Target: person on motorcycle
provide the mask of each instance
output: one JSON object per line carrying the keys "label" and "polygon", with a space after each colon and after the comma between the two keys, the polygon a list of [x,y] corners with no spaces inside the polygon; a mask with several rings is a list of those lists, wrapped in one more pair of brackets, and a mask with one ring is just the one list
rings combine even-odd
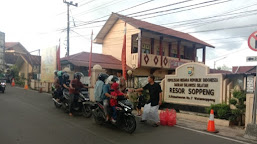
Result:
{"label": "person on motorcycle", "polygon": [[108,107],[109,109],[109,99],[111,98],[115,98],[115,97],[111,95],[111,84],[117,81],[118,81],[118,77],[112,75],[108,77],[106,81],[106,83],[103,88],[103,92],[105,96],[103,102],[104,106],[104,110],[106,118],[106,122],[107,121],[110,119],[109,116]]}
{"label": "person on motorcycle", "polygon": [[62,77],[63,77],[63,79],[62,88],[65,89],[69,90],[70,81],[69,78],[69,74],[68,73],[64,73]]}
{"label": "person on motorcycle", "polygon": [[111,92],[111,95],[115,98],[111,98],[110,101],[110,106],[112,107],[112,111],[113,111],[111,120],[114,124],[116,122],[117,116],[116,106],[118,105],[117,98],[119,96],[125,96],[125,94],[120,91],[119,88],[119,84],[115,82],[111,85],[111,90],[112,88],[113,92]]}
{"label": "person on motorcycle", "polygon": [[57,75],[58,71],[56,69],[54,72],[55,77],[54,82],[55,96],[54,98],[57,99],[55,100],[59,102],[60,100],[60,95],[62,90],[61,89],[61,85],[60,81],[58,77],[58,73]]}
{"label": "person on motorcycle", "polygon": [[103,88],[106,80],[109,76],[109,75],[102,73],[100,75],[99,73],[98,80],[96,82],[94,92],[95,101],[98,102],[103,102],[103,101],[105,97],[103,92]]}
{"label": "person on motorcycle", "polygon": [[73,105],[76,99],[77,100],[78,98],[79,90],[82,88],[91,88],[93,87],[89,87],[84,85],[80,82],[80,80],[83,75],[82,73],[78,72],[77,71],[74,75],[74,80],[71,81],[69,90],[70,98],[69,111],[69,115],[72,116],[72,111]]}

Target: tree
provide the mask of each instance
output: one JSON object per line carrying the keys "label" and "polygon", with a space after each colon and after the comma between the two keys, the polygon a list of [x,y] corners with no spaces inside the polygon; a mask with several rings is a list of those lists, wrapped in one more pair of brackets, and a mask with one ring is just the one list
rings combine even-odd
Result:
{"label": "tree", "polygon": [[217,67],[218,71],[219,70],[231,71],[232,69],[225,65],[224,65],[220,67]]}
{"label": "tree", "polygon": [[246,101],[246,95],[245,91],[238,90],[234,90],[233,93],[233,97],[235,98],[230,99],[229,103],[235,106],[236,108],[237,109],[232,109],[232,113],[231,120],[236,121],[237,121],[239,126],[243,125],[243,121],[242,118],[245,113],[246,107],[247,106],[243,103]]}

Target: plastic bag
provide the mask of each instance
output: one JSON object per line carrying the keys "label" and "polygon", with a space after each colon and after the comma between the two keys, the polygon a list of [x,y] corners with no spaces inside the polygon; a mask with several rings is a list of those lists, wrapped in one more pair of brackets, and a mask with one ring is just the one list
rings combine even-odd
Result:
{"label": "plastic bag", "polygon": [[167,122],[168,126],[172,126],[176,125],[176,111],[173,109],[167,112]]}
{"label": "plastic bag", "polygon": [[164,110],[166,111],[162,110],[160,113],[160,124],[163,125],[167,125],[168,124],[167,121],[168,123],[167,119],[168,113],[168,109]]}

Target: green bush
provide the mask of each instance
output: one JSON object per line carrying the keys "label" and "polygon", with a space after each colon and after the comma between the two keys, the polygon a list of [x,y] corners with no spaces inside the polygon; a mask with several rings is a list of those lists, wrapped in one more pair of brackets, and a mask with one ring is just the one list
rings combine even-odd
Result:
{"label": "green bush", "polygon": [[206,112],[209,114],[212,108],[214,110],[214,114],[215,118],[224,119],[229,120],[229,118],[231,115],[231,110],[229,106],[230,105],[224,104],[212,104],[210,107],[206,108]]}
{"label": "green bush", "polygon": [[245,91],[235,91],[237,90],[233,91],[233,96],[234,98],[229,101],[230,103],[231,104],[235,106],[237,108],[232,110],[232,115],[230,119],[231,120],[235,122],[240,126],[243,125],[243,116],[245,113],[246,105],[244,103],[246,100],[246,95]]}
{"label": "green bush", "polygon": [[235,105],[236,105],[237,101],[236,99],[230,99],[229,103]]}

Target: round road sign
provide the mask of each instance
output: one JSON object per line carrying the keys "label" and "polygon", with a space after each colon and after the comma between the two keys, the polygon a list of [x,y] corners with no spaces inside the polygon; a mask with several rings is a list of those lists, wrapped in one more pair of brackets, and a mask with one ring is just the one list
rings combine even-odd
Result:
{"label": "round road sign", "polygon": [[257,31],[256,31],[250,35],[248,39],[248,45],[251,50],[256,51],[257,51]]}

